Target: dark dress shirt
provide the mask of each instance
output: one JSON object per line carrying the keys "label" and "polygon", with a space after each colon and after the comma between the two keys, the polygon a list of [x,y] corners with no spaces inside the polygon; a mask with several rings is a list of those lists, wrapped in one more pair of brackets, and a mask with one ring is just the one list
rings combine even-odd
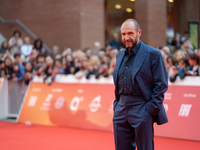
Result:
{"label": "dark dress shirt", "polygon": [[132,70],[131,66],[133,65],[137,52],[141,44],[141,42],[140,42],[130,51],[130,53],[128,48],[126,48],[124,57],[123,57],[120,68],[119,67],[118,78],[118,94],[123,95],[138,95],[137,92],[136,92],[132,82]]}

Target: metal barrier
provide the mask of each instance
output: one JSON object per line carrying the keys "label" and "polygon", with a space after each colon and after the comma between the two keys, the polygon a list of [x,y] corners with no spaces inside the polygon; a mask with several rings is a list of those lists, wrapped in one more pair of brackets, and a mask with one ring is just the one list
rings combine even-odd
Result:
{"label": "metal barrier", "polygon": [[8,81],[8,117],[18,117],[19,113],[19,111],[21,107],[23,100],[24,96],[28,86],[23,83],[25,82],[20,82]]}

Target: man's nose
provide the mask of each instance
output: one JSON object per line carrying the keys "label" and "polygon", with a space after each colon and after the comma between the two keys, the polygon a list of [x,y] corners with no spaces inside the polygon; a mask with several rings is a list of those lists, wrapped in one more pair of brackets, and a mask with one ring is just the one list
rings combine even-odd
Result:
{"label": "man's nose", "polygon": [[127,35],[125,35],[124,38],[124,40],[129,40],[129,36]]}

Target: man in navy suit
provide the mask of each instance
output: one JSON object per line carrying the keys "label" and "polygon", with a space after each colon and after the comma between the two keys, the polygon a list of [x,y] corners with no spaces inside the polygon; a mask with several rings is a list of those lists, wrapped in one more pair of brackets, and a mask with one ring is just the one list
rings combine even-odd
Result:
{"label": "man in navy suit", "polygon": [[115,86],[115,99],[113,107],[114,111],[113,124],[114,128],[115,146],[116,150],[135,150],[137,145],[137,150],[154,150],[154,134],[153,123],[155,122],[159,125],[166,123],[168,121],[165,110],[163,104],[164,97],[164,93],[168,87],[168,83],[166,70],[162,56],[159,50],[156,49],[145,44],[140,41],[140,37],[142,32],[139,25],[136,20],[132,19],[128,19],[122,24],[121,28],[121,32],[122,40],[126,47],[126,48],[121,51],[117,54],[117,59],[113,73],[113,77]]}

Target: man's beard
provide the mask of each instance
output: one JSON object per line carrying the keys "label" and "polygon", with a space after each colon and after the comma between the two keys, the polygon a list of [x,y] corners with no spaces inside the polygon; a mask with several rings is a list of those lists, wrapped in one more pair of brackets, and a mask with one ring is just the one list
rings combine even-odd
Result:
{"label": "man's beard", "polygon": [[130,49],[134,48],[137,44],[138,40],[137,35],[134,41],[130,39],[131,40],[126,40],[133,43],[131,45],[127,45],[125,44],[126,42],[125,40],[124,43],[126,47],[126,48]]}

